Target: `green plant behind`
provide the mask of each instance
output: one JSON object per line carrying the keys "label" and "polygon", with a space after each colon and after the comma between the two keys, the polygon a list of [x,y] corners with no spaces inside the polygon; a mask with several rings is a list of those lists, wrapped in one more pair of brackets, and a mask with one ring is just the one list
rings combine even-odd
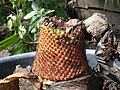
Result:
{"label": "green plant behind", "polygon": [[0,42],[0,51],[6,49],[7,49],[13,46],[14,45],[15,47],[12,52],[11,55],[27,52],[34,51],[36,50],[36,45],[38,40],[39,24],[42,19],[47,16],[51,16],[55,15],[63,18],[67,18],[68,16],[66,10],[65,11],[66,7],[67,0],[8,0],[12,3],[13,11],[8,17],[7,15],[7,25],[9,30],[13,32],[14,32],[11,36]]}

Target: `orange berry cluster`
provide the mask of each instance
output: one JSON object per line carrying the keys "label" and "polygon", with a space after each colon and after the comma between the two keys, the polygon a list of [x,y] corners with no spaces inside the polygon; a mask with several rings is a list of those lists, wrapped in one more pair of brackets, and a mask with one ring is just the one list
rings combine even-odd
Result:
{"label": "orange berry cluster", "polygon": [[[37,75],[45,79],[57,81],[62,80],[67,80],[78,76],[83,72],[84,72],[88,64],[86,57],[85,50],[84,33],[85,28],[83,23],[82,22],[77,25],[72,32],[66,32],[66,30],[61,30],[56,27],[55,25],[55,21],[50,21],[48,24],[48,22],[44,20],[41,24],[40,31],[40,35],[38,43],[36,59],[35,59],[32,71]],[[55,27],[50,26],[49,23],[53,23],[53,26]],[[59,30],[60,33],[56,34],[56,30],[57,31]],[[48,17],[47,20],[49,20]],[[75,34],[72,33],[74,32]],[[63,22],[62,20],[61,22]]]}

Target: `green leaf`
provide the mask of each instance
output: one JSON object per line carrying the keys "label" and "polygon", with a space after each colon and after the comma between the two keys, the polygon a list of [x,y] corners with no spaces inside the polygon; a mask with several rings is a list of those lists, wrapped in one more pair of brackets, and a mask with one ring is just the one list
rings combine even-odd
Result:
{"label": "green leaf", "polygon": [[24,26],[20,25],[18,29],[19,29],[18,33],[21,39],[22,39],[25,34],[26,34],[26,30]]}
{"label": "green leaf", "polygon": [[10,18],[7,23],[8,29],[11,30],[12,28],[12,20]]}
{"label": "green leaf", "polygon": [[33,33],[29,34],[31,33],[27,33],[26,35],[25,33],[24,39],[30,42],[33,42],[34,40],[33,35],[30,35]]}
{"label": "green leaf", "polygon": [[10,55],[21,54],[19,53],[24,53],[26,49],[26,45],[25,47],[24,43],[19,43],[16,47],[12,52]]}
{"label": "green leaf", "polygon": [[34,1],[32,0],[27,0],[30,1]]}
{"label": "green leaf", "polygon": [[39,20],[41,16],[35,15],[37,16],[33,16],[31,19],[30,25],[31,24],[32,24]]}
{"label": "green leaf", "polygon": [[13,15],[11,13],[8,17],[7,15],[7,21],[10,17],[11,19]]}
{"label": "green leaf", "polygon": [[11,18],[14,24],[16,21],[16,16],[15,15],[11,17]]}
{"label": "green leaf", "polygon": [[24,14],[23,13],[23,12],[20,8],[19,10],[19,14],[16,16],[20,19],[22,19]]}
{"label": "green leaf", "polygon": [[20,39],[19,35],[17,34],[15,34],[7,38],[0,42],[0,51],[3,50],[7,49],[8,48],[17,43]]}
{"label": "green leaf", "polygon": [[35,11],[31,11],[31,12],[27,14],[24,18],[25,19],[29,19],[38,13]]}
{"label": "green leaf", "polygon": [[26,30],[24,26],[20,25],[19,28],[19,30],[22,32],[23,36],[26,32]]}
{"label": "green leaf", "polygon": [[31,31],[34,27],[34,25],[30,25],[28,30]]}
{"label": "green leaf", "polygon": [[19,36],[22,40],[23,36],[23,35],[21,31],[18,31]]}
{"label": "green leaf", "polygon": [[38,12],[39,15],[42,15],[45,10],[44,8],[41,8]]}
{"label": "green leaf", "polygon": [[33,28],[31,31],[31,33],[35,33],[36,32],[36,28]]}
{"label": "green leaf", "polygon": [[39,21],[36,22],[37,28],[41,27],[40,26],[40,25]]}
{"label": "green leaf", "polygon": [[49,11],[45,12],[45,15],[49,14],[55,11],[56,10],[47,10]]}
{"label": "green leaf", "polygon": [[32,8],[35,12],[36,11],[38,10],[38,6],[36,2],[33,1],[32,4]]}

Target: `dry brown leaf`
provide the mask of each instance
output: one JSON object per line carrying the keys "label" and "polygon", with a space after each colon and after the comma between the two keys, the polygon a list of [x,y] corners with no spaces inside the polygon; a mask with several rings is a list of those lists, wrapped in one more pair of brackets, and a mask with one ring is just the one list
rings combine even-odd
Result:
{"label": "dry brown leaf", "polygon": [[32,73],[24,72],[17,72],[19,73],[15,73],[13,74],[8,76],[2,80],[0,80],[0,84],[3,83],[8,83],[19,78],[36,78],[37,76]]}

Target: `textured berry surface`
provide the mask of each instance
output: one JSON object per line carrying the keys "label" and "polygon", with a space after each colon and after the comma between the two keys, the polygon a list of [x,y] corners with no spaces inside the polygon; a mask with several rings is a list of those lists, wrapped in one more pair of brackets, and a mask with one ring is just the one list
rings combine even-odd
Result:
{"label": "textured berry surface", "polygon": [[80,24],[78,26],[80,27],[77,27],[76,32],[74,35],[74,36],[69,33],[64,32],[63,34],[56,34],[56,28],[54,31],[52,27],[49,27],[43,23],[40,28],[40,34],[39,41],[37,49],[38,49],[35,61],[34,60],[33,70],[32,68],[33,73],[34,73],[39,76],[46,79],[51,80],[57,81],[62,80],[67,80],[75,77],[80,75],[83,71],[84,72],[88,64],[87,61],[85,53],[84,33],[84,29],[85,29],[84,25]]}

